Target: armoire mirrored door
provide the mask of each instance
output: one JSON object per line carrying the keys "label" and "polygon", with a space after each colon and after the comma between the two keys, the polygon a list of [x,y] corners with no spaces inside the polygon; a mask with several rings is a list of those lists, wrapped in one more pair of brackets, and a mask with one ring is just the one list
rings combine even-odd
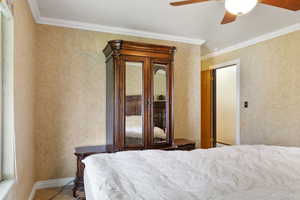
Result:
{"label": "armoire mirrored door", "polygon": [[145,86],[144,82],[145,78],[145,62],[146,61],[132,58],[131,59],[127,58],[124,64],[125,70],[124,68],[125,80],[125,98],[124,102],[125,106],[124,111],[124,143],[125,147],[144,147],[145,145],[144,139],[146,134],[145,133],[146,128],[145,127],[145,103],[144,99],[146,99],[145,90]]}
{"label": "armoire mirrored door", "polygon": [[150,127],[151,145],[164,145],[169,143],[169,132],[170,132],[168,123],[169,121],[169,69],[168,64],[161,63],[157,62],[152,62],[151,67],[151,95],[151,108]]}

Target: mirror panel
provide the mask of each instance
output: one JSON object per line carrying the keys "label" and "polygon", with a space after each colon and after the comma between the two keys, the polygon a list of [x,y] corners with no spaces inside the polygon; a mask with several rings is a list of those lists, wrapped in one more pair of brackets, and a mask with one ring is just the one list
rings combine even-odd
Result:
{"label": "mirror panel", "polygon": [[126,76],[125,85],[126,89],[125,90],[125,97],[126,95],[125,102],[125,146],[140,146],[144,144],[144,131],[143,120],[144,122],[143,115],[144,111],[143,104],[143,63],[137,62],[125,62],[125,78]]}
{"label": "mirror panel", "polygon": [[167,100],[168,92],[168,83],[167,66],[165,65],[158,64],[154,64],[152,69],[153,77],[153,89],[152,118],[152,140],[154,144],[159,144],[168,142],[167,141],[167,104],[168,98]]}

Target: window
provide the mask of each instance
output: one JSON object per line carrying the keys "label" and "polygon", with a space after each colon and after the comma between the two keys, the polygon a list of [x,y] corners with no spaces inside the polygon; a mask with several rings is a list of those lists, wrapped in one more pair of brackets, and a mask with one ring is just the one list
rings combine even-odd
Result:
{"label": "window", "polygon": [[0,1],[0,114],[0,180],[0,199],[4,199],[12,185],[15,178],[15,159],[14,142],[15,144],[14,135],[14,124],[13,87],[13,44],[13,19],[11,11],[7,5],[4,1]]}

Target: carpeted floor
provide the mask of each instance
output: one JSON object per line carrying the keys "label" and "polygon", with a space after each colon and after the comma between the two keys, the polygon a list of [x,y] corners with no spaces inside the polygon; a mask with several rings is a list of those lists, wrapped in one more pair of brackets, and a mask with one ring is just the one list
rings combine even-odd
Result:
{"label": "carpeted floor", "polygon": [[[36,193],[34,200],[48,200],[54,195],[59,192],[61,188],[48,188],[50,189],[46,189],[38,190]],[[75,200],[72,195],[72,186],[68,186],[70,187],[66,187],[65,190],[53,199],[51,200]]]}

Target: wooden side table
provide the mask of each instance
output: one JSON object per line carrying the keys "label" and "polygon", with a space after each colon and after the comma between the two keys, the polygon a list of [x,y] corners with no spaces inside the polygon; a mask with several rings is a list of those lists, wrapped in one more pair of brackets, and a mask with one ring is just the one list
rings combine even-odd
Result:
{"label": "wooden side table", "polygon": [[73,194],[73,196],[79,200],[85,200],[84,183],[84,177],[83,179],[84,173],[85,164],[81,161],[83,160],[87,157],[94,154],[107,153],[112,153],[112,147],[108,145],[101,145],[99,146],[93,146],[79,147],[75,148],[75,154],[77,158],[77,168],[76,177],[74,181]]}
{"label": "wooden side table", "polygon": [[196,145],[194,141],[182,138],[177,138],[179,139],[174,139],[174,143],[172,147],[165,148],[164,150],[168,150],[172,151],[173,150],[177,150],[190,151],[195,149],[196,147]]}

